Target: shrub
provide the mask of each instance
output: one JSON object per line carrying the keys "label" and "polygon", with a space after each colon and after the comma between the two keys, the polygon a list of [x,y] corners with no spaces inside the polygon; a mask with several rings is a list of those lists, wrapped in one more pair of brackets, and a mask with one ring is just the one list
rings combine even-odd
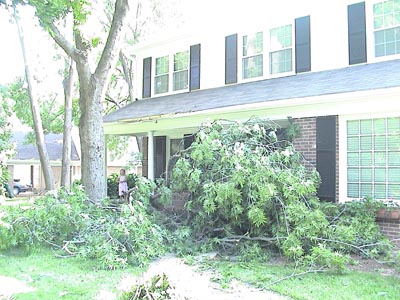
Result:
{"label": "shrub", "polygon": [[318,264],[339,270],[346,262],[348,258],[345,254],[350,252],[373,253],[372,247],[367,252],[363,244],[377,242],[381,238],[373,218],[367,212],[371,208],[367,202],[363,209],[347,206],[347,213],[338,217],[339,213],[336,207],[334,217],[327,216],[316,194],[319,183],[319,174],[314,170],[307,170],[303,165],[304,159],[287,139],[284,132],[274,124],[257,120],[250,120],[245,123],[218,121],[201,126],[191,147],[181,152],[172,173],[171,187],[172,191],[188,191],[192,194],[185,206],[189,216],[185,225],[190,227],[196,239],[205,238],[217,245],[229,247],[241,241],[269,242],[280,250],[286,257],[307,263]]}
{"label": "shrub", "polygon": [[49,244],[53,247],[70,255],[76,255],[86,258],[95,258],[99,260],[99,265],[104,268],[113,268],[124,267],[128,263],[140,265],[146,265],[152,258],[157,257],[165,252],[166,230],[156,224],[153,215],[149,209],[149,197],[154,185],[146,179],[139,179],[137,183],[137,192],[133,195],[131,203],[118,206],[113,205],[109,200],[105,200],[98,204],[89,202],[81,187],[76,187],[72,193],[61,191],[46,195],[36,200],[34,205],[28,208],[24,208],[11,206],[2,208],[2,221],[0,225],[0,249],[6,249],[21,245],[28,249],[43,244]]}

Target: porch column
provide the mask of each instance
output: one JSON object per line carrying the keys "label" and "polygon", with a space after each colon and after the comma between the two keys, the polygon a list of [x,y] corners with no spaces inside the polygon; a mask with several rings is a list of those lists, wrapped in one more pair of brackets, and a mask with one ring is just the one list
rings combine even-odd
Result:
{"label": "porch column", "polygon": [[155,160],[154,145],[154,131],[149,131],[148,134],[148,179],[152,180],[156,179],[154,177],[154,164]]}

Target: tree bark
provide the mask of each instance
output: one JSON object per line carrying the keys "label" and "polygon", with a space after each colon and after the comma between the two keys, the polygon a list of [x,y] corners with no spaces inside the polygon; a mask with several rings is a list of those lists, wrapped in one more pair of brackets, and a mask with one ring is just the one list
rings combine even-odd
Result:
{"label": "tree bark", "polygon": [[16,22],[17,27],[18,31],[19,39],[25,67],[25,75],[28,86],[28,90],[34,126],[34,130],[36,142],[37,147],[42,170],[45,182],[46,190],[52,190],[55,188],[54,179],[46,146],[45,141],[39,105],[34,92],[33,79],[32,75],[30,71],[28,60],[26,53],[25,41],[22,27],[20,23],[16,8],[15,3],[13,3],[13,16]]}
{"label": "tree bark", "polygon": [[123,32],[125,28],[126,18],[129,7],[129,0],[116,0],[112,23],[107,40],[95,72],[91,73],[88,59],[89,49],[88,43],[85,42],[81,33],[77,29],[75,32],[75,47],[64,38],[54,25],[50,26],[51,35],[58,45],[75,61],[80,85],[79,91],[80,95],[80,103],[81,115],[79,127],[79,131],[81,143],[81,152],[82,182],[90,200],[96,202],[101,200],[106,196],[105,159],[105,152],[104,133],[102,116],[105,91],[111,76],[111,72],[115,65],[121,46]]}
{"label": "tree bark", "polygon": [[73,94],[74,72],[74,62],[71,60],[69,69],[67,77],[64,79],[63,83],[65,102],[64,119],[63,142],[62,164],[61,181],[61,186],[67,188],[71,188],[71,159],[72,137],[71,133],[72,127],[72,104]]}

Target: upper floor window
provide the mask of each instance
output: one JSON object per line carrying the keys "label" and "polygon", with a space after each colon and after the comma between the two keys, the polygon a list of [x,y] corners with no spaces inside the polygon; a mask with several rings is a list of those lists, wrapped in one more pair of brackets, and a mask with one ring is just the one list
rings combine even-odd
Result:
{"label": "upper floor window", "polygon": [[[178,52],[172,55],[168,55],[156,58],[155,61],[154,94],[160,94],[170,92],[172,87],[172,91],[176,91],[183,90],[188,88],[188,78],[189,56],[189,51],[184,51],[182,52]],[[171,76],[170,77],[171,70],[173,70]]]}
{"label": "upper floor window", "polygon": [[292,50],[293,40],[292,25],[287,25],[275,28],[274,28],[265,33],[261,31],[251,35],[246,35],[242,37],[242,78],[246,79],[263,76],[268,73],[271,75],[290,72],[293,70],[293,59]]}
{"label": "upper floor window", "polygon": [[155,75],[155,83],[154,85],[155,89],[154,93],[157,94],[168,92],[169,86],[169,56],[164,56],[162,57],[156,58]]}
{"label": "upper floor window", "polygon": [[397,54],[400,54],[400,0],[387,0],[389,1],[378,2],[373,5],[373,18],[375,57],[379,57]]}
{"label": "upper floor window", "polygon": [[288,72],[292,71],[292,25],[287,25],[281,27],[275,28],[270,31],[270,74],[276,74],[281,73]]}

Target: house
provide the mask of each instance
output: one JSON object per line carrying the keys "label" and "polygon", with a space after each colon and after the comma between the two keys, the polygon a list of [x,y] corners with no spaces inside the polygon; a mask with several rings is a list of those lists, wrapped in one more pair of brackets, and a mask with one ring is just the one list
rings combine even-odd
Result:
{"label": "house", "polygon": [[[250,29],[238,20],[236,28],[220,30],[205,34],[187,35],[180,38],[141,45],[133,49],[137,62],[137,86],[139,100],[104,117],[105,134],[137,135],[143,137],[143,173],[153,180],[165,172],[168,159],[178,148],[189,144],[191,135],[204,120],[220,119],[245,120],[253,116],[275,120],[285,128],[289,116],[300,127],[301,135],[294,142],[295,146],[320,173],[322,182],[319,191],[320,198],[329,201],[345,201],[369,196],[377,199],[400,201],[400,0],[367,0],[363,2],[347,0],[334,1],[295,1],[309,3],[297,11],[275,10],[272,1],[257,9],[265,12],[263,17],[258,17],[255,28]],[[396,237],[400,237],[399,219],[387,225],[396,231]]]}
{"label": "house", "polygon": [[[36,144],[27,142],[27,132],[14,132],[11,140],[16,146],[16,152],[14,157],[8,160],[8,166],[14,179],[17,179],[24,183],[32,185],[34,190],[41,190],[45,188],[45,184]],[[47,134],[45,137],[46,146],[57,187],[60,184],[61,170],[63,135],[62,134]],[[80,159],[75,141],[72,141],[71,154],[71,182],[76,179],[80,179],[81,172]]]}

